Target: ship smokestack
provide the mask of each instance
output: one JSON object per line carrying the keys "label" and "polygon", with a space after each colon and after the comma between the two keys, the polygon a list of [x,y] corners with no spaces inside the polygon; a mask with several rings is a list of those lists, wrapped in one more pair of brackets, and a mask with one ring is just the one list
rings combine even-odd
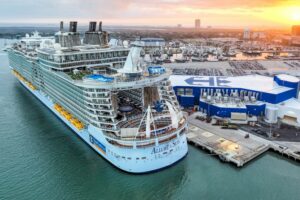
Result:
{"label": "ship smokestack", "polygon": [[60,32],[63,32],[64,27],[63,26],[63,21],[61,21],[60,24]]}
{"label": "ship smokestack", "polygon": [[73,33],[77,32],[77,22],[75,21],[71,21],[70,24],[69,28],[69,32],[75,32]]}
{"label": "ship smokestack", "polygon": [[89,25],[89,32],[95,32],[96,30],[96,28],[97,22],[90,22]]}
{"label": "ship smokestack", "polygon": [[99,24],[99,31],[102,32],[102,21],[100,21]]}

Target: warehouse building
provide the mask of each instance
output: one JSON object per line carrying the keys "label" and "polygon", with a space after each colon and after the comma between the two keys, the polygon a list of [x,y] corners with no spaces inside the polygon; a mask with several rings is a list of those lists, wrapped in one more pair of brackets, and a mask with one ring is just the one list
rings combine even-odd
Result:
{"label": "warehouse building", "polygon": [[299,86],[299,79],[293,76],[283,74],[270,77],[259,75],[251,75],[231,77],[215,76],[190,76],[174,75],[170,77],[171,82],[179,102],[182,107],[194,107],[210,116],[215,116],[223,118],[243,118],[243,116],[264,116],[265,120],[270,123],[276,123],[278,118],[285,121],[287,123],[300,126],[300,101],[298,100]]}

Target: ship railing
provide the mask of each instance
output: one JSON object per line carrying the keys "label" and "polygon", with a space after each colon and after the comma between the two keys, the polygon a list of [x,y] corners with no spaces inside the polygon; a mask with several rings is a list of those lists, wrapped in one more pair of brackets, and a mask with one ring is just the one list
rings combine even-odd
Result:
{"label": "ship railing", "polygon": [[[111,137],[107,134],[104,135],[107,137],[107,139],[111,144],[126,148],[134,148],[132,147],[142,148],[150,145],[154,145],[157,143],[155,142],[163,143],[167,141],[169,141],[177,137],[177,135],[181,135],[185,128],[186,127],[182,125],[182,126],[169,132],[169,134],[165,135],[161,135],[156,137],[146,138],[138,139],[140,138],[135,138],[134,140],[127,138],[121,138]],[[109,134],[112,135],[114,134]]]}
{"label": "ship railing", "polygon": [[117,136],[113,134],[108,133],[104,133],[105,136],[112,140],[114,140],[118,142],[152,142],[156,140],[157,139],[162,139],[166,138],[175,133],[181,132],[185,127],[186,123],[186,121],[185,119],[180,122],[178,128],[173,128],[161,134],[155,135],[151,135],[151,137],[149,138],[144,137],[146,136],[129,137],[125,137]]}
{"label": "ship railing", "polygon": [[112,86],[119,87],[132,87],[132,85],[136,85],[136,86],[140,85],[144,85],[146,84],[159,82],[161,80],[165,78],[168,78],[169,74],[166,73],[161,75],[162,76],[154,77],[142,77],[138,79],[124,79],[119,77],[119,78],[114,79],[114,81],[108,82],[102,82],[95,80],[74,80],[71,78],[66,74],[62,72],[52,72],[59,75],[63,78],[64,78],[70,82],[71,82],[76,85],[83,87],[86,85],[90,87],[91,86],[96,86],[94,87],[101,85],[101,86],[105,86],[109,88],[114,87]]}
{"label": "ship railing", "polygon": [[93,85],[97,86],[100,85],[107,86],[112,87],[110,86],[118,85],[121,87],[123,87],[135,85],[142,85],[150,83],[155,83],[160,81],[165,78],[168,78],[170,74],[171,73],[165,73],[158,76],[144,76],[137,78],[130,78],[118,77],[114,77],[114,80],[110,82],[102,82],[95,80],[89,79],[77,80],[73,80],[71,81],[75,84],[82,85]]}
{"label": "ship railing", "polygon": [[[126,121],[122,121],[120,122],[124,122],[118,126],[121,128],[125,125],[126,122],[126,124],[131,122],[132,123],[136,121],[137,120],[139,120],[140,123],[141,118],[142,120],[143,114],[141,113],[139,114],[127,117],[127,120]],[[153,113],[153,117],[156,118],[161,118],[170,117],[170,113],[166,112],[163,112],[159,113]]]}

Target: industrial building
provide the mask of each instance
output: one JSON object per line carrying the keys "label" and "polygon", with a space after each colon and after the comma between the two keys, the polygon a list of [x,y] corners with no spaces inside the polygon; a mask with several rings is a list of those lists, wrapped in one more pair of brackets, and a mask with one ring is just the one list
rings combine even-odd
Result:
{"label": "industrial building", "polygon": [[215,116],[223,118],[228,118],[233,120],[238,119],[241,119],[245,121],[262,116],[268,123],[276,123],[278,119],[286,123],[291,124],[296,126],[300,126],[300,101],[298,100],[299,86],[300,80],[293,76],[282,74],[272,77],[257,75],[250,75],[230,77],[218,76],[192,76],[174,75],[170,77],[171,82],[179,102],[182,107],[188,108],[192,107],[196,108],[210,116]]}

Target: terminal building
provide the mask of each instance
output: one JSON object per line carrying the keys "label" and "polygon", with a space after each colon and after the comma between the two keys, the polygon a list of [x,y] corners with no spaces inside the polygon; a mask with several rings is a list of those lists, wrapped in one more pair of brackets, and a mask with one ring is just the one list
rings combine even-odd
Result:
{"label": "terminal building", "polygon": [[265,121],[276,124],[278,119],[291,125],[300,126],[300,101],[298,100],[299,86],[300,80],[293,76],[281,74],[273,77],[269,77],[260,75],[251,75],[232,77],[210,76],[190,76],[174,75],[170,77],[170,79],[177,97],[182,107],[189,108],[193,107],[205,113],[209,116],[215,116],[217,117],[249,121],[258,117],[264,117]]}

